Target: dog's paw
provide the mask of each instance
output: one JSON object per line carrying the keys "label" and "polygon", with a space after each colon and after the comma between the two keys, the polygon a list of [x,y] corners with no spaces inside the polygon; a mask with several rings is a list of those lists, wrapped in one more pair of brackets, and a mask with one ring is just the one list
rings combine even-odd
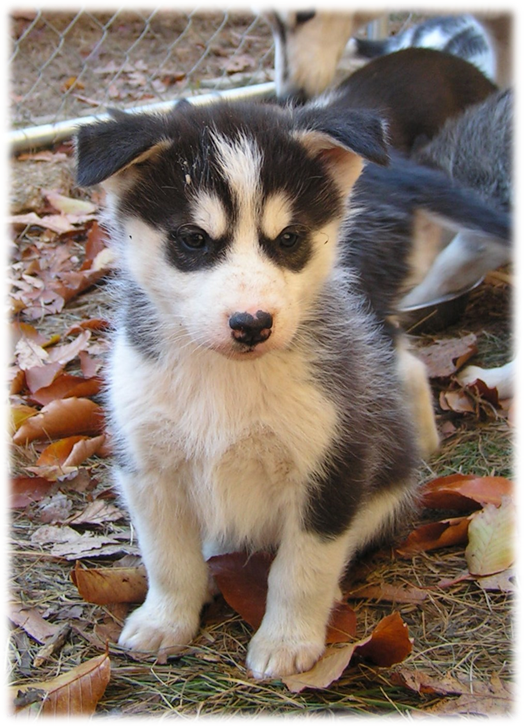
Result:
{"label": "dog's paw", "polygon": [[266,637],[259,631],[250,642],[246,663],[253,676],[258,679],[281,677],[310,670],[321,656],[325,649],[324,642],[304,641],[305,642],[286,640]]}
{"label": "dog's paw", "polygon": [[169,609],[162,605],[158,606],[150,605],[147,602],[129,616],[119,637],[119,645],[130,650],[167,656],[175,654],[188,645],[198,632],[199,624],[198,614],[181,614],[174,609]]}

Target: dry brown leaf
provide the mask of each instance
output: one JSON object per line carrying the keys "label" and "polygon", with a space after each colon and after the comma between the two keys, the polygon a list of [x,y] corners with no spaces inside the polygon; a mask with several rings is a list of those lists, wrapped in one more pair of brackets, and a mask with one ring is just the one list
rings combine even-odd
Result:
{"label": "dry brown leaf", "polygon": [[503,571],[489,576],[477,577],[476,580],[477,584],[484,590],[488,591],[511,592],[517,592],[516,573],[512,567],[508,569]]}
{"label": "dry brown leaf", "polygon": [[445,378],[450,376],[456,372],[465,362],[477,352],[476,336],[472,333],[458,338],[452,338],[440,340],[430,345],[416,349],[417,356],[425,363],[430,378]]}
{"label": "dry brown leaf", "polygon": [[39,414],[38,410],[26,405],[22,404],[11,406],[10,411],[10,426],[12,433],[16,432],[24,423],[28,419],[33,416]]}
{"label": "dry brown leaf", "polygon": [[88,343],[91,336],[91,330],[82,330],[78,336],[72,341],[60,346],[56,346],[50,350],[47,361],[50,363],[58,362],[64,365],[76,358],[80,352],[87,349]]}
{"label": "dry brown leaf", "polygon": [[463,716],[477,716],[490,717],[503,715],[508,716],[512,713],[514,704],[512,688],[509,683],[501,681],[497,676],[493,676],[489,685],[475,680],[472,684],[470,692],[465,692],[457,698],[444,699],[429,708],[425,709],[425,713],[440,716],[450,715],[457,719]]}
{"label": "dry brown leaf", "polygon": [[24,508],[33,502],[39,501],[49,494],[51,487],[51,482],[43,477],[32,477],[20,476],[11,480],[10,495],[10,506],[15,509]]}
{"label": "dry brown leaf", "polygon": [[99,498],[90,503],[85,509],[69,518],[68,523],[76,525],[100,525],[109,522],[118,521],[126,517],[124,512],[114,505],[102,498]]}
{"label": "dry brown leaf", "polygon": [[58,375],[64,368],[64,364],[57,362],[38,365],[25,369],[25,378],[27,386],[30,392],[33,393],[41,389],[45,389],[52,385],[52,384]]}
{"label": "dry brown leaf", "polygon": [[47,639],[52,638],[58,630],[58,626],[48,622],[42,616],[36,608],[28,607],[21,603],[12,601],[9,605],[9,619],[16,625],[22,628],[34,639],[41,644],[45,643]]}
{"label": "dry brown leaf", "polygon": [[44,406],[55,400],[69,397],[86,398],[96,395],[100,392],[102,383],[101,379],[95,375],[88,377],[63,373],[55,378],[50,385],[35,389],[28,398]]}
{"label": "dry brown leaf", "polygon": [[466,392],[462,390],[449,390],[447,391],[441,391],[439,397],[439,404],[441,409],[445,411],[452,411],[456,413],[475,413],[475,407],[473,402]]}
{"label": "dry brown leaf", "polygon": [[144,566],[128,567],[86,568],[77,561],[75,568],[71,573],[71,578],[78,590],[81,597],[87,602],[103,605],[114,603],[139,603],[143,602],[147,593],[147,578]]}
{"label": "dry brown leaf", "polygon": [[412,645],[407,626],[396,611],[380,621],[373,631],[370,636],[354,643],[349,643],[338,646],[328,646],[325,653],[310,671],[285,677],[282,680],[289,690],[295,693],[299,693],[306,688],[323,689],[327,687],[341,676],[355,654],[370,660],[382,667],[388,667],[405,659],[412,649]]}
{"label": "dry brown leaf", "polygon": [[38,345],[43,347],[46,341],[46,337],[38,331],[31,325],[27,323],[19,321],[15,321],[11,325],[12,342],[14,346],[22,338],[26,338],[31,340]]}
{"label": "dry brown leaf", "polygon": [[506,497],[498,507],[492,504],[487,504],[483,509],[472,516],[469,528],[469,542],[465,552],[466,560],[471,574],[481,576],[492,575],[506,570],[513,565],[515,557],[514,542],[516,523],[516,512],[514,502]]}
{"label": "dry brown leaf", "polygon": [[[244,553],[231,553],[213,557],[208,560],[208,565],[218,587],[227,603],[248,623],[255,629],[259,627],[265,612],[268,573],[273,557],[266,553],[258,552],[248,556]],[[335,643],[346,642],[356,634],[356,616],[351,607],[345,602],[338,602],[332,611],[326,638],[326,643]]]}
{"label": "dry brown leaf", "polygon": [[101,407],[89,399],[83,398],[70,397],[62,400],[53,401],[43,408],[40,413],[27,420],[19,429],[13,438],[13,442],[18,445],[26,445],[35,440],[50,440],[77,434],[93,435],[100,434],[103,429],[103,413]]}
{"label": "dry brown leaf", "polygon": [[514,490],[513,482],[503,477],[490,476],[478,477],[474,475],[454,474],[435,479],[425,484],[421,490],[423,506],[438,509],[454,509],[462,511],[469,511],[478,506],[490,503],[499,505],[504,497],[512,497]]}
{"label": "dry brown leaf", "polygon": [[42,190],[43,195],[56,210],[64,214],[85,217],[85,215],[94,215],[97,210],[95,205],[88,201],[68,197],[61,194],[56,191],[50,190]]}
{"label": "dry brown leaf", "polygon": [[397,554],[403,557],[410,557],[420,552],[433,550],[438,548],[467,543],[468,539],[468,529],[470,521],[469,517],[456,518],[448,519],[419,526],[412,532],[408,536],[396,549]]}
{"label": "dry brown leaf", "polygon": [[[110,658],[106,653],[82,663],[66,673],[47,681],[36,681],[12,688],[11,692],[14,703],[14,712],[18,714],[41,710],[42,714],[48,716],[85,716],[92,715],[110,680]],[[41,692],[41,698],[38,704],[26,705],[22,696],[30,692]]]}

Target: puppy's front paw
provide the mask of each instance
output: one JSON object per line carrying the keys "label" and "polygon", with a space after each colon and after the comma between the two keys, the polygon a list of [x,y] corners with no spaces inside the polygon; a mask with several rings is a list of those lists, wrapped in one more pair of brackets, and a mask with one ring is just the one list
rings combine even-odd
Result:
{"label": "puppy's front paw", "polygon": [[127,620],[118,641],[120,645],[134,651],[158,653],[164,656],[175,654],[185,647],[195,636],[199,627],[199,615],[192,613],[182,613],[175,607],[170,608],[164,604],[151,605],[147,602],[132,613]]}
{"label": "puppy's front paw", "polygon": [[246,663],[247,667],[256,679],[281,677],[310,670],[326,649],[323,641],[319,642],[304,640],[283,639],[267,637],[259,630],[250,642]]}

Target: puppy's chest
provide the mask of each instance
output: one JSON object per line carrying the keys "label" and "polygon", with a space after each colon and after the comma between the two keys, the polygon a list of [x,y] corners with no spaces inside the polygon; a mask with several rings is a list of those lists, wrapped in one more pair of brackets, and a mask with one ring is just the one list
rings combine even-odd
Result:
{"label": "puppy's chest", "polygon": [[319,468],[332,442],[338,419],[336,408],[309,375],[302,362],[273,359],[242,363],[231,362],[212,352],[198,361],[184,361],[170,368],[143,360],[127,347],[117,346],[112,360],[110,393],[115,423],[139,469],[155,468],[173,471],[180,467],[190,468],[198,480],[208,486],[223,480],[265,481],[269,488],[274,484],[303,479]]}

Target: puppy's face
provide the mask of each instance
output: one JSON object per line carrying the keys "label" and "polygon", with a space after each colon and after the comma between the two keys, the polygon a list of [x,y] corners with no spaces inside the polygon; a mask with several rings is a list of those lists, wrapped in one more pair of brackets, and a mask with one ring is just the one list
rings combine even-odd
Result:
{"label": "puppy's face", "polygon": [[196,344],[239,360],[253,359],[269,351],[288,347],[333,265],[336,252],[336,239],[347,193],[362,168],[361,158],[318,132],[294,128],[287,111],[246,107],[240,114],[228,106],[220,106],[213,112],[189,108],[172,117],[155,143],[133,157],[106,180],[124,266],[154,304],[163,320],[170,320],[170,331],[176,330],[182,344]]}

